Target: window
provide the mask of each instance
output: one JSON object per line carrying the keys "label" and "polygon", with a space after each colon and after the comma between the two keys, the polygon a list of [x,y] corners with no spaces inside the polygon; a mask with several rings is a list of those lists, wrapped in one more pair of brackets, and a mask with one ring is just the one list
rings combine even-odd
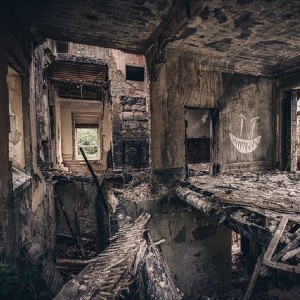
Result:
{"label": "window", "polygon": [[9,98],[9,113],[10,121],[9,144],[9,159],[12,164],[12,171],[13,193],[14,196],[22,192],[25,188],[29,186],[31,182],[31,177],[25,173],[25,147],[24,128],[26,128],[23,123],[25,119],[25,125],[26,123],[26,114],[24,115],[23,107],[22,86],[22,80],[20,75],[12,68],[8,66],[7,83]]}
{"label": "window", "polygon": [[83,159],[83,157],[81,153],[80,148],[82,148],[88,160],[92,159],[90,160],[98,159],[99,157],[99,149],[98,132],[98,128],[76,128],[76,139],[77,143],[76,147],[77,151],[77,159]]}
{"label": "window", "polygon": [[55,52],[60,53],[68,53],[69,51],[69,43],[64,41],[57,41],[56,44],[56,49],[57,51]]}
{"label": "window", "polygon": [[12,68],[8,67],[7,83],[9,94],[9,106],[10,122],[9,145],[9,158],[12,163],[13,167],[23,171],[25,170],[25,157],[24,138],[23,115],[22,92],[21,76]]}
{"label": "window", "polygon": [[91,160],[95,160],[100,158],[99,135],[99,115],[89,114],[74,114],[74,122],[75,148],[74,146],[75,158],[77,160],[83,160],[83,157],[81,153],[80,148],[82,148],[86,155],[87,159]]}
{"label": "window", "polygon": [[126,80],[139,81],[144,81],[144,75],[145,71],[144,67],[138,67],[126,65]]}

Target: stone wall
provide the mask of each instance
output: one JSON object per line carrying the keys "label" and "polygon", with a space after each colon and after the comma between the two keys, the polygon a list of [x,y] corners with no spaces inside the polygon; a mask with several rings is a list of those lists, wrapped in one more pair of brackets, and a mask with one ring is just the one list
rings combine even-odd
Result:
{"label": "stone wall", "polygon": [[[135,169],[146,168],[149,166],[150,123],[149,110],[149,82],[144,57],[140,55],[129,54],[115,49],[106,49],[99,47],[69,43],[69,53],[60,55],[60,59],[64,58],[66,62],[69,60],[73,62],[83,62],[107,64],[108,68],[108,78],[110,85],[110,99],[103,107],[102,119],[103,131],[103,156],[99,164],[103,170],[106,166],[106,156],[111,146],[112,147],[114,168],[118,169],[131,168]],[[145,77],[143,81],[126,80],[126,65],[137,67],[145,67]],[[48,47],[52,47],[54,54],[56,54],[56,45],[49,40],[47,42]],[[65,136],[62,136],[61,140],[63,149],[65,144],[72,145],[70,141],[64,142]],[[62,153],[69,156],[72,155],[68,149],[68,153]],[[65,165],[71,166],[69,162]],[[66,123],[66,119],[62,122]],[[57,123],[57,127],[61,126]]]}
{"label": "stone wall", "polygon": [[[146,69],[145,60],[143,56],[128,54],[122,52],[118,50],[111,50],[109,76],[111,80],[111,92],[113,107],[113,152],[114,168],[119,169],[134,169],[147,168],[149,165],[150,123],[149,110],[149,82]],[[126,80],[126,65],[145,67],[145,81],[138,81]]]}
{"label": "stone wall", "polygon": [[131,97],[122,96],[120,102],[119,118],[117,120],[117,116],[115,113],[115,122],[120,125],[115,127],[115,131],[113,132],[114,158],[115,166],[123,168],[127,167],[138,168],[147,168],[149,165],[149,115],[147,111],[146,100],[145,98]]}

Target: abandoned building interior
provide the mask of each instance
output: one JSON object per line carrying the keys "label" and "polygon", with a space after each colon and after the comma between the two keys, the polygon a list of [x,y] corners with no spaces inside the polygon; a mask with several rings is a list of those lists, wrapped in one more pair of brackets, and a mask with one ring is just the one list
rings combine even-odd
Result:
{"label": "abandoned building interior", "polygon": [[76,299],[160,299],[169,300],[300,299],[300,2],[296,0],[75,0],[2,0],[0,11],[0,252],[0,299],[54,299],[59,300]]}

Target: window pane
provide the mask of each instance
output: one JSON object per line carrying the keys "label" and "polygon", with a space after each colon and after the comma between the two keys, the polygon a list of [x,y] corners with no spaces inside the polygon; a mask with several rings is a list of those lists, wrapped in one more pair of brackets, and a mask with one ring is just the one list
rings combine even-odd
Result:
{"label": "window pane", "polygon": [[84,151],[88,159],[96,159],[99,157],[98,142],[98,129],[94,128],[78,128],[76,129],[77,139],[77,158],[79,159],[83,159],[79,148],[81,147]]}

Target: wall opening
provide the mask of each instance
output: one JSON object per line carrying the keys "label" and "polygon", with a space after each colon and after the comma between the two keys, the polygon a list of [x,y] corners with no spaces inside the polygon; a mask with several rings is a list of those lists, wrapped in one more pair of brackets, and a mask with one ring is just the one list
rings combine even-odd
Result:
{"label": "wall opening", "polygon": [[57,41],[56,43],[56,47],[57,53],[68,53],[69,51],[69,43],[64,41]]}
{"label": "wall opening", "polygon": [[188,176],[200,175],[204,173],[208,174],[210,170],[211,157],[212,125],[212,120],[210,110],[189,108],[185,108],[185,126],[186,148],[186,160],[188,171]]}
{"label": "wall opening", "polygon": [[299,145],[299,123],[300,109],[298,108],[299,98],[299,92],[295,90],[284,92],[281,102],[281,142],[280,163],[281,169],[287,171],[295,171],[298,169]]}
{"label": "wall opening", "polygon": [[89,160],[98,160],[100,157],[100,147],[99,128],[100,118],[98,114],[73,113],[73,130],[74,142],[73,153],[76,160],[83,160],[83,157],[80,151],[80,147],[83,149],[86,155]]}
{"label": "wall opening", "polygon": [[12,166],[22,171],[25,171],[25,157],[24,138],[23,115],[22,87],[21,77],[13,68],[9,67],[8,68],[7,82],[9,97],[9,107],[10,121],[9,144],[9,158],[12,163]]}
{"label": "wall opening", "polygon": [[76,128],[76,146],[75,146],[77,150],[77,159],[83,159],[80,149],[81,148],[84,150],[85,154],[88,159],[98,159],[99,157],[99,139],[98,128],[89,128],[79,127],[81,128]]}
{"label": "wall opening", "polygon": [[145,75],[145,68],[143,67],[138,67],[127,65],[126,66],[126,80],[139,81],[144,81]]}

